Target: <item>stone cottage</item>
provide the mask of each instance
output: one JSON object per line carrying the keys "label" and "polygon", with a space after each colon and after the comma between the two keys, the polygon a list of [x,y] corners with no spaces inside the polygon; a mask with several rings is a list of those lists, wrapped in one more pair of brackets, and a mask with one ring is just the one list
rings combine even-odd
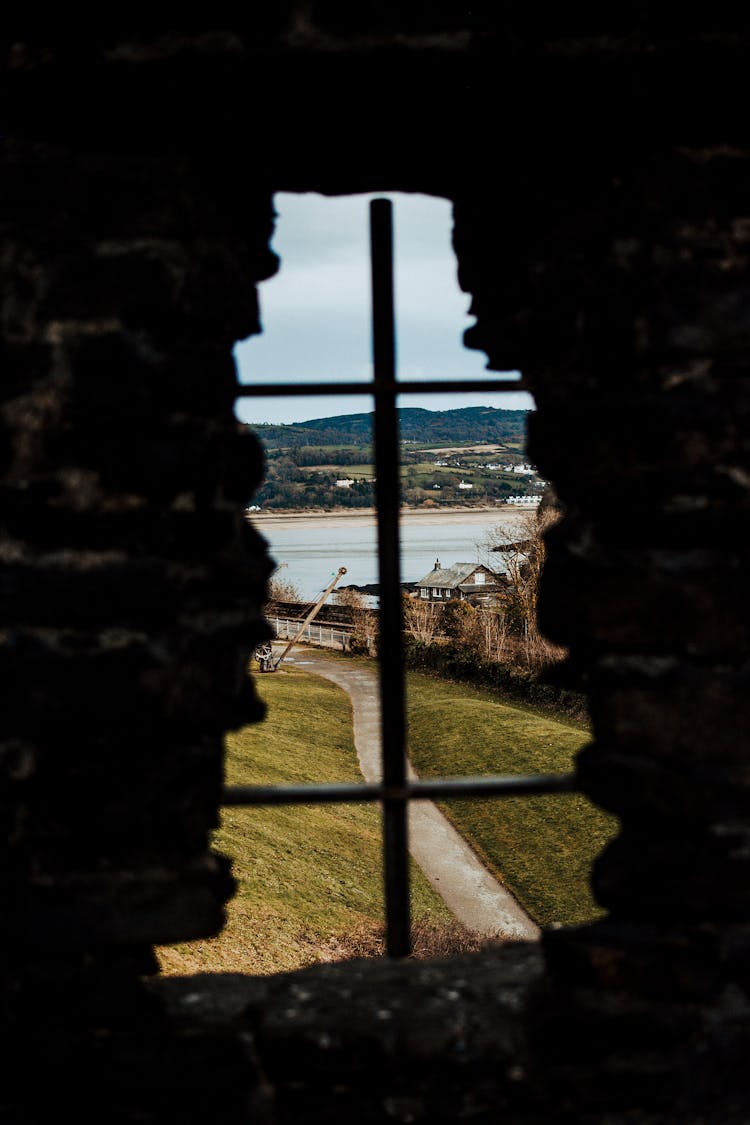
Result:
{"label": "stone cottage", "polygon": [[462,600],[467,601],[488,600],[504,586],[502,578],[483,564],[471,563],[455,563],[445,568],[440,566],[440,560],[436,559],[434,566],[431,572],[415,584],[415,591],[420,599],[443,604],[452,600]]}

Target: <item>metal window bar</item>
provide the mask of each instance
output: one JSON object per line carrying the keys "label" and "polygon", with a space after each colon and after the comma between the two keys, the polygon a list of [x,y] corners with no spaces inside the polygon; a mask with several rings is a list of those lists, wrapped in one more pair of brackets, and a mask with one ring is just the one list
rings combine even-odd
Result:
{"label": "metal window bar", "polygon": [[380,801],[440,800],[453,798],[492,799],[507,797],[548,795],[575,791],[576,787],[572,774],[543,775],[491,776],[406,780],[401,786],[372,783],[344,783],[310,784],[298,786],[233,786],[225,788],[222,800],[224,806],[261,806],[295,804],[366,803]]}
{"label": "metal window bar", "polygon": [[392,205],[388,199],[376,199],[370,203],[370,233],[374,378],[372,382],[261,384],[244,388],[235,400],[259,397],[366,394],[373,396],[375,407],[374,440],[380,598],[380,642],[378,651],[383,765],[383,783],[329,784],[294,786],[227,786],[222,793],[223,806],[243,806],[380,802],[383,808],[387,951],[392,958],[410,953],[410,916],[408,862],[408,801],[456,798],[491,799],[573,792],[577,788],[574,774],[476,777],[408,780],[406,770],[404,674],[400,572],[400,489],[397,396],[404,393],[495,391],[515,392],[524,389],[524,381],[511,376],[482,380],[397,381],[396,372],[395,331],[393,298]]}
{"label": "metal window bar", "polygon": [[[379,572],[380,639],[379,656],[381,711],[382,773],[386,792],[402,791],[406,778],[404,682],[402,636],[402,599],[400,583],[400,482],[393,283],[392,208],[389,200],[377,199],[370,204],[370,237],[372,285],[372,320],[374,385],[381,393],[375,397],[374,431]],[[407,803],[404,797],[394,795],[383,798],[384,845],[387,953],[392,957],[405,956],[410,952],[408,837]]]}

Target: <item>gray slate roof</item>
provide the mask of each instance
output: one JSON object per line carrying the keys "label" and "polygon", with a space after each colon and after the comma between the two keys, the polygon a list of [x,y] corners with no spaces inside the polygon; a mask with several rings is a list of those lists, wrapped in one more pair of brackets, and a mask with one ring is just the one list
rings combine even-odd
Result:
{"label": "gray slate roof", "polygon": [[458,562],[447,568],[433,569],[427,576],[415,584],[418,587],[430,587],[455,588],[465,583],[471,574],[478,569],[483,569],[490,579],[496,578],[489,570],[476,562]]}

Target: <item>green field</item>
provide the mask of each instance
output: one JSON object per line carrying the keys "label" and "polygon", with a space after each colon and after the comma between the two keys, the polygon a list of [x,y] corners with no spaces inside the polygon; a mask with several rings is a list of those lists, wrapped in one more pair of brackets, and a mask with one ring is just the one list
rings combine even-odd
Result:
{"label": "green field", "polygon": [[[589,888],[588,875],[592,861],[616,831],[617,822],[576,793],[544,797],[450,802],[441,806],[491,870],[510,888],[529,913],[542,925],[583,923],[600,915]],[[589,740],[585,729],[503,702],[493,693],[411,672],[408,678],[409,755],[421,776],[554,773],[570,771],[575,753]]]}
{"label": "green field", "polygon": [[[214,939],[161,948],[158,953],[163,972],[217,971],[264,973],[291,970],[312,962],[376,951],[383,912],[379,808],[365,805],[225,809],[214,841],[215,849],[231,857],[239,890],[228,906],[226,928]],[[487,865],[514,893],[531,915],[543,925],[582,923],[598,915],[587,884],[591,861],[614,832],[616,822],[575,794],[554,797],[452,802],[442,806]],[[408,677],[409,754],[421,776],[567,772],[577,751],[588,739],[584,728],[503,702],[490,692],[412,672]],[[329,681],[297,671],[256,678],[259,691],[268,704],[268,720],[227,737],[227,783],[303,784],[318,781],[361,781],[352,739],[351,708],[347,695]],[[434,953],[443,941],[466,941],[446,908],[414,865],[412,869],[412,906]]]}
{"label": "green field", "polygon": [[323,473],[334,473],[341,478],[351,478],[355,479],[370,478],[374,475],[374,466],[368,463],[364,463],[351,465],[343,465],[333,463],[313,466],[302,466],[300,470],[308,474]]}
{"label": "green field", "polygon": [[358,451],[366,456],[369,452],[369,446],[361,443],[352,443],[348,444],[344,441],[331,444],[322,444],[314,443],[314,448],[319,452],[327,452],[334,453],[343,450],[350,452]]}
{"label": "green field", "polygon": [[[239,890],[228,906],[227,925],[217,938],[161,948],[158,954],[163,972],[227,971],[257,973],[284,971],[351,952],[352,938],[368,943],[383,921],[380,814],[376,805],[225,809],[214,841],[215,849],[231,857]],[[272,676],[256,676],[257,686],[269,709],[267,721],[228,736],[226,773],[228,784],[257,783],[279,784],[361,780],[352,739],[351,706],[345,693],[326,680],[292,671],[280,671]],[[417,868],[412,869],[412,904],[414,915],[436,924],[448,922],[452,916]]]}

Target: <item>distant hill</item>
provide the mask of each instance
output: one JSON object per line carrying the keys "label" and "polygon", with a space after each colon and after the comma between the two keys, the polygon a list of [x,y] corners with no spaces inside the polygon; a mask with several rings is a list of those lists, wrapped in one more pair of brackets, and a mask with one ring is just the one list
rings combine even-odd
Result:
{"label": "distant hill", "polygon": [[[483,406],[441,411],[405,407],[399,410],[402,443],[399,452],[402,504],[413,506],[479,506],[527,495],[535,495],[541,484],[533,470],[520,474],[514,469],[525,455],[525,435],[528,412]],[[372,442],[373,412],[320,418],[286,425],[260,425],[253,427],[265,449],[265,478],[255,497],[255,504],[265,509],[327,510],[371,507],[376,502]]]}
{"label": "distant hill", "polygon": [[[422,408],[402,408],[398,410],[401,439],[422,443],[446,443],[468,441],[484,441],[501,444],[524,443],[528,410],[508,410],[484,406],[475,406],[443,411],[433,411]],[[257,425],[252,427],[269,448],[294,448],[303,445],[369,445],[372,439],[373,412],[329,417],[282,425]]]}

